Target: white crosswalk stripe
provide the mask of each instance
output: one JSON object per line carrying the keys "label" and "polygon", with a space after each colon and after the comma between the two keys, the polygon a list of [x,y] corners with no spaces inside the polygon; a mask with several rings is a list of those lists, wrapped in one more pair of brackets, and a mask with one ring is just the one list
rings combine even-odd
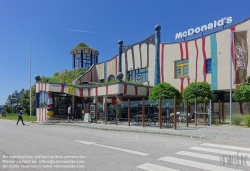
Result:
{"label": "white crosswalk stripe", "polygon": [[[198,153],[185,151],[180,151],[175,154],[177,154],[186,156],[198,158],[210,160],[221,162],[222,158],[220,156],[210,155]],[[248,161],[246,161],[246,165],[249,166],[250,166],[250,162]],[[239,157],[241,157],[240,155]]]}
{"label": "white crosswalk stripe", "polygon": [[145,163],[145,164],[138,166],[137,165],[138,168],[143,169],[149,171],[179,171],[174,169],[173,169],[157,165],[149,163]]}
{"label": "white crosswalk stripe", "polygon": [[[177,165],[185,166],[199,170],[218,171],[231,171],[236,170],[238,166],[242,166],[237,169],[250,170],[250,152],[249,154],[250,148],[241,147],[225,145],[207,143],[203,143],[203,144],[189,148],[187,151],[180,151],[175,153],[175,155],[162,157],[158,159],[162,161],[174,164],[170,166],[172,168],[164,167],[167,165],[158,165],[150,163],[146,163],[136,167],[148,171],[176,171],[174,167]],[[195,161],[200,159],[204,161]],[[217,161],[212,163],[208,161]]]}
{"label": "white crosswalk stripe", "polygon": [[204,146],[215,147],[229,149],[238,150],[249,151],[250,153],[250,148],[239,147],[235,146],[221,145],[217,144],[203,143],[204,144],[200,144]]}
{"label": "white crosswalk stripe", "polygon": [[197,147],[192,147],[188,149],[194,150],[206,152],[221,154],[228,155],[239,155],[250,156],[250,155],[249,153],[245,153],[237,151],[229,151],[225,150],[213,149],[209,148]]}
{"label": "white crosswalk stripe", "polygon": [[211,171],[235,171],[235,169],[233,168],[229,168],[221,166],[214,165],[210,164],[203,163],[190,160],[182,159],[181,158],[169,157],[167,157],[169,156],[165,157],[158,159],[160,160],[173,163],[186,166],[192,167],[200,169],[203,169]]}

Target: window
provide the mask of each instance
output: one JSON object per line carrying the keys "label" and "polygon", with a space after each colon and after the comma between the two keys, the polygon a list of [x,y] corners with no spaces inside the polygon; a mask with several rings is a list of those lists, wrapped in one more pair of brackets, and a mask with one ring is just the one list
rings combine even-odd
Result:
{"label": "window", "polygon": [[48,99],[48,93],[44,91],[42,91],[40,92],[39,105],[41,107],[46,107]]}
{"label": "window", "polygon": [[[75,57],[75,68],[82,68],[89,69],[92,65],[97,63],[98,59],[98,57],[94,55],[93,54],[91,59],[91,54],[83,53],[82,56],[84,58],[81,58],[81,54],[76,54]],[[82,65],[83,63],[83,67]]]}
{"label": "window", "polygon": [[139,68],[141,69],[132,70],[128,71],[127,74],[127,80],[129,81],[140,82],[144,82],[148,81],[148,68]]}
{"label": "window", "polygon": [[93,55],[92,56],[92,64],[93,64],[97,63],[97,59],[96,61],[97,57]]}
{"label": "window", "polygon": [[108,82],[114,82],[115,80],[115,76],[114,75],[110,75],[108,78]]}
{"label": "window", "polygon": [[184,59],[186,60],[175,61],[175,78],[184,77],[190,76],[189,75],[189,61],[188,59]]}
{"label": "window", "polygon": [[76,54],[75,57],[75,68],[81,68],[81,54]]}
{"label": "window", "polygon": [[210,58],[208,59],[206,59],[206,73],[211,73],[212,71],[212,59]]}

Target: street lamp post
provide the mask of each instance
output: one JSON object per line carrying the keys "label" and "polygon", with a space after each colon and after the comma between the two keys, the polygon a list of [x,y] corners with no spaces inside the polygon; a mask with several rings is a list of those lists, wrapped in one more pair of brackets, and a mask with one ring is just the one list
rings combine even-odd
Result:
{"label": "street lamp post", "polygon": [[32,112],[32,108],[31,95],[31,42],[30,45],[30,117]]}

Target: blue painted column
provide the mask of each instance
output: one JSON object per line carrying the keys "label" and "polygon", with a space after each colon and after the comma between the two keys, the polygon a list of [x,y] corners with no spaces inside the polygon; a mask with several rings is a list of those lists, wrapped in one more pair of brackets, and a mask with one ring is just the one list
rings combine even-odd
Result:
{"label": "blue painted column", "polygon": [[92,57],[93,59],[92,51],[91,49],[90,60],[91,60],[90,62],[90,66],[94,65],[93,64],[93,62],[92,61],[93,61]]}
{"label": "blue painted column", "polygon": [[155,72],[154,85],[156,85],[160,83],[160,31],[161,27],[160,25],[156,25],[155,28],[155,32],[156,30],[155,35]]}
{"label": "blue painted column", "polygon": [[[37,109],[38,107],[39,109],[40,96],[40,92],[38,93],[36,93],[36,97],[35,102],[36,100],[36,106],[35,113],[36,119],[34,120],[37,120],[37,111],[36,113]],[[36,85],[40,80],[40,76],[36,76],[35,78],[36,82]]]}
{"label": "blue painted column", "polygon": [[118,61],[119,59],[118,68],[118,72],[122,72],[122,47],[123,41],[121,40],[118,41],[119,47],[119,56]]}
{"label": "blue painted column", "polygon": [[75,54],[73,54],[72,61],[72,68],[75,69]]}
{"label": "blue painted column", "polygon": [[218,72],[218,65],[217,48],[217,41],[216,34],[212,34],[211,36],[210,34],[210,38],[211,56],[212,62],[211,66],[212,67],[211,80],[211,89],[214,90],[218,90],[218,76],[217,78]]}
{"label": "blue painted column", "polygon": [[81,68],[83,68],[83,50],[81,50]]}
{"label": "blue painted column", "polygon": [[116,78],[118,82],[124,82],[122,80],[124,76],[122,72],[122,47],[123,41],[121,40],[118,41],[119,46],[119,50],[118,61],[118,71],[117,72],[119,73],[116,74]]}

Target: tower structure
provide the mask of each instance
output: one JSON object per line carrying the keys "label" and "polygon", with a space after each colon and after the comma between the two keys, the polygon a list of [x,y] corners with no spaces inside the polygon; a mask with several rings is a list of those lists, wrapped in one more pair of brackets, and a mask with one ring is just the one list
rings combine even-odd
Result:
{"label": "tower structure", "polygon": [[69,52],[72,54],[72,67],[73,69],[80,68],[88,69],[94,64],[98,63],[98,58],[99,52],[96,50],[90,47],[84,43],[80,43],[74,48]]}

